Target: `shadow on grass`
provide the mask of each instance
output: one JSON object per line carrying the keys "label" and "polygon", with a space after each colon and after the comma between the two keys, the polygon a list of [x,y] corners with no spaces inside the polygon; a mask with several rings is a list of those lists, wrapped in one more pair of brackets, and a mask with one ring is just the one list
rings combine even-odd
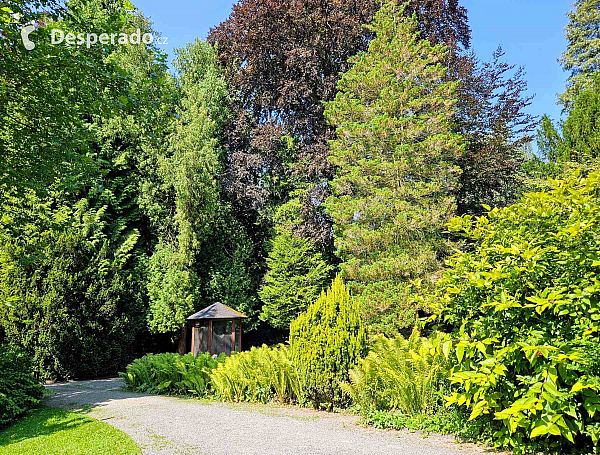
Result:
{"label": "shadow on grass", "polygon": [[42,407],[31,411],[20,420],[11,426],[7,427],[0,432],[0,447],[21,442],[28,439],[43,436],[48,436],[61,431],[68,430],[73,430],[87,424],[91,421],[86,417],[75,414],[63,409],[46,407]]}

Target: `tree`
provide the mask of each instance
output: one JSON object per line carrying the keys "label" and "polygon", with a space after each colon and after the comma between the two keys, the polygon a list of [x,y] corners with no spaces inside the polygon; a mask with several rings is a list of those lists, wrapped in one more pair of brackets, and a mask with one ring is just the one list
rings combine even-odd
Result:
{"label": "tree", "polygon": [[547,158],[563,167],[571,167],[575,166],[587,172],[595,167],[600,157],[600,125],[598,121],[600,113],[600,76],[595,75],[588,88],[582,90],[573,100],[566,119],[557,126],[546,115],[538,132],[538,146]]}
{"label": "tree", "polygon": [[538,123],[537,118],[525,113],[524,109],[530,106],[533,96],[526,96],[527,84],[523,67],[518,68],[503,61],[504,52],[499,48],[493,53],[491,62],[483,62],[473,54],[462,60],[456,69],[455,77],[460,80],[457,97],[457,112],[455,128],[465,139],[465,152],[456,163],[461,169],[460,183],[457,195],[458,214],[481,214],[484,210],[483,205],[495,207],[504,207],[516,201],[521,194],[525,178],[523,166],[528,157],[524,150],[533,138],[532,134]]}
{"label": "tree", "polygon": [[[363,24],[370,22],[380,3],[372,0],[348,0],[332,1],[310,0],[239,0],[228,19],[210,32],[208,40],[218,44],[217,51],[234,99],[232,121],[227,129],[228,147],[227,189],[245,223],[255,231],[260,225],[258,244],[266,244],[272,225],[271,216],[277,206],[287,201],[287,192],[303,188],[301,220],[295,233],[312,239],[327,257],[331,251],[331,219],[324,213],[323,203],[330,193],[327,183],[333,175],[333,168],[329,162],[327,141],[334,138],[334,132],[323,116],[323,101],[334,100],[338,78],[350,68],[349,58],[366,49],[373,36],[372,32],[363,28]],[[435,43],[446,43],[453,54],[469,46],[470,34],[465,9],[455,0],[411,0],[404,11],[407,16],[416,15],[423,36]],[[279,147],[281,136],[291,136],[297,143],[295,153],[291,156]],[[263,262],[264,251],[257,249],[257,262]]]}
{"label": "tree", "polygon": [[[34,356],[35,367],[40,376],[50,378],[91,377],[117,371],[142,351],[142,346],[147,339],[146,315],[149,301],[146,290],[148,256],[155,238],[150,229],[150,220],[140,208],[138,195],[147,177],[148,164],[166,139],[164,125],[172,107],[173,86],[163,56],[152,46],[142,44],[101,48],[102,60],[97,62],[75,52],[75,48],[63,46],[87,73],[76,74],[87,87],[81,95],[90,94],[90,99],[74,100],[73,119],[51,116],[44,119],[50,127],[73,121],[85,134],[67,145],[93,163],[94,173],[83,172],[79,166],[69,164],[60,175],[51,174],[47,187],[35,193],[21,186],[9,184],[2,188],[1,201],[4,216],[0,222],[0,295],[18,297],[11,307],[0,315],[0,321],[9,343],[22,346]],[[72,1],[60,24],[64,30],[86,30],[101,32],[115,30],[127,32],[136,27],[152,33],[146,20],[128,2]],[[118,96],[109,86],[96,92],[95,72],[105,70],[105,58],[122,88]],[[64,163],[62,141],[82,132],[69,130],[48,149]],[[118,109],[96,109],[87,102],[101,106],[119,105]],[[48,88],[63,93],[63,86]],[[53,57],[52,51],[38,58]],[[33,115],[47,115],[43,109]],[[8,143],[15,146],[13,135]],[[32,140],[47,140],[32,136]],[[57,70],[50,65],[48,71]]]}
{"label": "tree", "polygon": [[[2,28],[0,35],[0,155],[0,185],[19,188],[33,188],[40,191],[61,178],[76,173],[89,175],[95,171],[93,162],[87,155],[91,150],[93,135],[88,127],[92,116],[107,116],[110,111],[119,111],[121,104],[120,99],[127,99],[128,89],[127,79],[115,63],[105,57],[115,51],[116,45],[100,44],[88,48],[51,45],[49,24],[68,31],[103,33],[119,32],[133,18],[134,12],[128,1],[109,1],[99,14],[85,17],[92,9],[98,10],[98,3],[84,4],[78,0],[70,1],[67,10],[54,0],[31,1],[7,0],[0,9],[0,21]],[[31,36],[36,45],[32,50],[25,50],[21,43],[21,27],[33,21],[37,28]]]}
{"label": "tree", "polygon": [[[183,49],[177,50],[176,67],[180,73],[181,99],[170,140],[171,151],[168,156],[159,156],[159,175],[166,192],[170,193],[175,206],[175,214],[163,221],[164,229],[149,263],[150,278],[148,282],[150,309],[148,320],[150,330],[155,333],[170,333],[181,328],[198,303],[195,255],[210,230],[210,225],[214,220],[219,200],[219,190],[216,178],[220,165],[220,150],[217,136],[218,130],[226,115],[227,94],[225,84],[214,64],[214,52],[209,45],[198,40]],[[186,341],[181,335],[180,342]]]}
{"label": "tree", "polygon": [[444,45],[434,46],[419,37],[416,20],[403,17],[403,9],[388,0],[377,14],[369,28],[377,37],[369,44],[369,50],[352,59],[353,68],[343,75],[338,86],[339,92],[334,101],[326,104],[326,117],[337,130],[337,139],[331,142],[330,160],[337,170],[332,185],[333,195],[327,200],[327,208],[334,221],[336,245],[343,275],[362,304],[371,323],[382,321],[381,311],[391,311],[393,319],[377,329],[393,332],[399,329],[409,330],[416,317],[416,308],[407,302],[407,285],[409,281],[424,278],[430,279],[440,267],[440,260],[449,248],[442,234],[444,223],[450,219],[455,210],[454,194],[459,170],[451,164],[462,152],[461,137],[451,131],[457,82],[443,82],[446,71],[441,64],[445,55]]}
{"label": "tree", "polygon": [[600,69],[600,48],[597,44],[600,40],[600,0],[576,0],[572,11],[568,13],[569,23],[566,28],[567,49],[563,54],[560,62],[564,70],[570,72],[567,84],[567,90],[559,98],[565,109],[569,110],[580,92],[591,88],[593,81],[594,73]]}
{"label": "tree", "polygon": [[262,308],[261,319],[267,322],[277,329],[288,329],[291,322],[310,304],[316,300],[330,278],[331,274],[331,268],[323,259],[320,253],[316,252],[311,240],[302,238],[288,232],[284,231],[277,234],[272,243],[272,248],[267,259],[268,271],[264,279],[265,283],[260,292],[260,298],[264,304]]}
{"label": "tree", "polygon": [[[257,322],[256,299],[250,295],[253,289],[249,272],[251,266],[248,236],[231,214],[231,207],[223,200],[220,176],[224,159],[222,151],[222,131],[229,114],[229,100],[225,80],[216,64],[214,48],[205,42],[198,40],[177,51],[175,66],[178,71],[179,99],[167,153],[158,153],[157,182],[149,182],[144,188],[144,205],[154,216],[159,239],[149,263],[150,278],[148,284],[150,307],[148,318],[149,327],[153,333],[173,333],[183,328],[187,316],[204,306],[219,300],[247,314],[251,318],[246,327],[253,328]],[[162,204],[151,201],[157,186],[165,197]],[[177,335],[180,352],[184,349],[184,331]]]}
{"label": "tree", "polygon": [[293,321],[290,327],[290,347],[292,359],[298,370],[304,397],[312,402],[315,409],[325,405],[331,410],[336,406],[344,405],[345,399],[339,384],[349,380],[349,372],[367,352],[367,341],[366,332],[362,322],[359,303],[353,299],[341,278],[337,277],[327,291],[323,291],[319,299]]}
{"label": "tree", "polygon": [[574,100],[568,116],[562,127],[564,139],[562,159],[586,164],[600,158],[600,75],[596,75],[589,84],[588,88],[584,89]]}
{"label": "tree", "polygon": [[[62,217],[70,215],[68,210],[51,211],[51,204],[44,204],[34,197],[23,207],[38,213],[49,223],[62,225],[70,231],[62,232],[55,228],[43,229],[43,221],[24,230],[28,241],[3,236],[0,246],[1,294],[19,297],[12,307],[0,312],[0,321],[9,343],[22,347],[32,354],[36,373],[44,379],[62,379],[96,377],[100,375],[114,374],[140,353],[140,339],[145,331],[145,310],[142,280],[143,258],[138,248],[139,233],[135,231],[118,235],[111,231],[116,223],[107,206],[95,211],[81,203],[73,217],[83,224],[72,226],[70,216],[65,223]],[[4,220],[4,229],[8,223]]]}

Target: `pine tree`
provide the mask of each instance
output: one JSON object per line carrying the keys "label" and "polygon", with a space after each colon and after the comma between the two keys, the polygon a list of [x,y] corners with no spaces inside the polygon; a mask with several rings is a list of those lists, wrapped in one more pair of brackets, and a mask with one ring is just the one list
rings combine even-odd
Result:
{"label": "pine tree", "polygon": [[445,224],[455,212],[455,197],[458,169],[451,164],[462,152],[461,136],[451,133],[451,124],[454,113],[456,82],[443,82],[446,71],[441,64],[446,52],[444,45],[432,46],[429,41],[420,39],[415,18],[403,18],[403,8],[388,0],[377,14],[369,29],[377,35],[367,51],[353,58],[354,67],[342,77],[338,86],[339,92],[334,101],[326,104],[326,117],[337,129],[337,139],[331,142],[330,161],[338,168],[332,186],[334,195],[327,200],[327,207],[334,220],[336,248],[342,263],[343,275],[364,306],[372,322],[382,321],[380,312],[387,312],[390,316],[383,326],[390,332],[399,329],[409,329],[416,315],[416,308],[407,302],[407,281],[428,276],[440,269],[440,258],[448,248],[442,234]]}
{"label": "pine tree", "polygon": [[580,92],[591,87],[594,73],[600,69],[600,0],[575,0],[574,9],[568,14],[569,22],[566,28],[567,49],[560,60],[564,70],[571,73],[568,79],[566,92],[560,95],[560,101],[568,110]]}

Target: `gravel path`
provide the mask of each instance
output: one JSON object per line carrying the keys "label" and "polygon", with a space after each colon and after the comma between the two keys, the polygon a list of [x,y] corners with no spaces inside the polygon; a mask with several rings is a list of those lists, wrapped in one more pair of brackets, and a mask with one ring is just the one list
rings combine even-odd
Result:
{"label": "gravel path", "polygon": [[130,435],[140,446],[144,455],[198,455],[202,454],[221,455],[280,455],[284,454],[315,455],[345,455],[354,454],[377,455],[461,455],[482,454],[490,451],[469,444],[459,445],[454,443],[454,438],[435,435],[427,437],[418,433],[384,431],[358,426],[356,417],[295,408],[244,404],[227,404],[185,399],[137,394],[123,391],[121,379],[110,379],[47,385],[52,394],[46,400],[46,405],[85,410],[91,417],[102,420]]}

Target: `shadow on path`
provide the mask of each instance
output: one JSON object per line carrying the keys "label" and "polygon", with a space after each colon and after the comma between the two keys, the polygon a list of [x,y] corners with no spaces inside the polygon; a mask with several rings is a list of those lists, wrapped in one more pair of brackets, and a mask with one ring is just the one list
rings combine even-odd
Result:
{"label": "shadow on path", "polygon": [[142,399],[148,396],[144,394],[131,392],[125,390],[123,380],[119,378],[112,378],[110,379],[105,379],[81,381],[77,381],[49,384],[45,386],[48,393],[44,400],[44,404],[51,406],[66,408],[79,408],[85,410],[92,408],[105,406],[114,400]]}

